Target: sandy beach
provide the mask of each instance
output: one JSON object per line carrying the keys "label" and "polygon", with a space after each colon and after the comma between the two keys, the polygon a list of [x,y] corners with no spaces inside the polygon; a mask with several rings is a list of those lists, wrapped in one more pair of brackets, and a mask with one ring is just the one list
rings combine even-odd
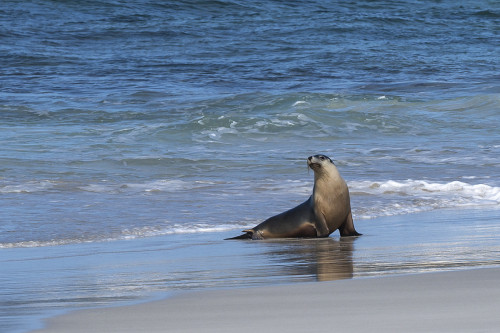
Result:
{"label": "sandy beach", "polygon": [[[27,249],[23,251],[7,251],[11,259],[2,261],[2,268],[17,278],[3,285],[6,291],[19,285],[18,292],[9,296],[12,301],[5,306],[5,319],[1,326],[5,332],[25,332],[39,329],[43,332],[245,332],[307,331],[322,332],[343,329],[352,332],[402,331],[441,332],[495,332],[500,326],[498,315],[500,304],[500,262],[498,256],[499,210],[441,211],[357,221],[364,235],[360,237],[260,241],[223,241],[236,231],[172,235],[128,241]],[[22,287],[31,289],[24,293]]]}
{"label": "sandy beach", "polygon": [[78,311],[50,319],[47,328],[36,332],[208,332],[330,332],[340,330],[351,332],[497,332],[500,325],[500,283],[500,268],[485,268],[481,269],[384,277],[251,288],[184,293],[164,300],[129,306]]}

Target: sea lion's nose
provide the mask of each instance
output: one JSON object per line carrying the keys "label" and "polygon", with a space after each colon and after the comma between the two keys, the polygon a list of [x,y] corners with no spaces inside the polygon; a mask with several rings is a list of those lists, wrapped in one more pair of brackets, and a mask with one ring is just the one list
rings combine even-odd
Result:
{"label": "sea lion's nose", "polygon": [[308,159],[310,162],[312,160],[312,156],[309,156]]}

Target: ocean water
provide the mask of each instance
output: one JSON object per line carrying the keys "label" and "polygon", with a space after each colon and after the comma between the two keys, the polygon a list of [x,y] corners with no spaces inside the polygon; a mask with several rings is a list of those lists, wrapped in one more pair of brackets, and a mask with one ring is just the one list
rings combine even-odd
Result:
{"label": "ocean water", "polygon": [[[304,281],[336,274],[338,268],[319,269],[325,259],[339,258],[343,278],[432,270],[499,264],[498,213],[500,198],[500,4],[496,1],[305,1],[299,4],[283,1],[117,1],[3,1],[0,5],[0,244],[0,329],[9,333],[31,329],[40,319],[57,311],[136,300],[154,293],[188,289]],[[326,242],[274,242],[261,244],[225,242],[221,240],[307,199],[312,190],[313,174],[307,170],[306,157],[320,152],[332,157],[350,187],[355,226],[366,235],[350,243],[334,235]],[[432,234],[451,234],[428,243],[416,230],[423,219]],[[473,224],[473,247],[460,234]],[[398,226],[408,247],[396,241]],[[378,232],[381,225],[392,231],[385,238]],[[426,254],[433,258],[431,266],[424,265]]]}

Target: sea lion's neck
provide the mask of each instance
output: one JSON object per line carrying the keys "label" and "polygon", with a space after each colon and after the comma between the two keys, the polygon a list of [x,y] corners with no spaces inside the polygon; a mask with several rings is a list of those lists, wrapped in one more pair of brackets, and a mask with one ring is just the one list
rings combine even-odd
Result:
{"label": "sea lion's neck", "polygon": [[343,185],[344,181],[336,168],[331,168],[327,170],[323,170],[320,172],[315,172],[314,181],[313,196],[325,196],[329,197],[332,191],[332,188]]}

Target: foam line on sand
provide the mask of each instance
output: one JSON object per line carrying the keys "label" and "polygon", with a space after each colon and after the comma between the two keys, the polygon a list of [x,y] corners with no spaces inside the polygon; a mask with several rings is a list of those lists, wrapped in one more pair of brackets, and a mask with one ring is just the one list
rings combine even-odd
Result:
{"label": "foam line on sand", "polygon": [[500,267],[470,270],[324,282],[225,290],[218,290],[184,293],[164,300],[121,307],[75,311],[49,320],[47,329],[38,332],[240,332],[333,332],[343,330],[350,332],[497,332],[500,325]]}

